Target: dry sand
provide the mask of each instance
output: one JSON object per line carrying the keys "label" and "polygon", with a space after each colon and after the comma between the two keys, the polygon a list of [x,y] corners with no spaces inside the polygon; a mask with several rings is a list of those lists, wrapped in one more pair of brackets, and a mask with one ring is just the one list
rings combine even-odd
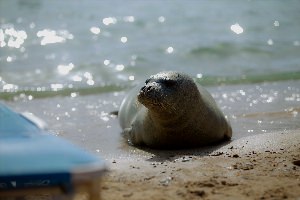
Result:
{"label": "dry sand", "polygon": [[300,199],[300,130],[281,133],[270,133],[248,137],[233,141],[219,146],[187,151],[153,151],[147,150],[147,156],[137,159],[123,158],[110,160],[110,172],[103,178],[102,193],[103,200],[122,199],[190,199],[272,199]]}

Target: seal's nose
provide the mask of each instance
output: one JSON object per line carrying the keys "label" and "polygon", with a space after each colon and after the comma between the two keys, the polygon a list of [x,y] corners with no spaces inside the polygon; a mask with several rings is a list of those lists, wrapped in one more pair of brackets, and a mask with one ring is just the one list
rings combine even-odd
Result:
{"label": "seal's nose", "polygon": [[148,86],[146,89],[147,93],[148,92],[152,90],[152,86]]}
{"label": "seal's nose", "polygon": [[146,86],[144,86],[139,90],[144,91],[146,87]]}
{"label": "seal's nose", "polygon": [[145,94],[150,92],[154,90],[154,86],[152,85],[147,85],[143,86],[140,90],[142,93],[146,93]]}

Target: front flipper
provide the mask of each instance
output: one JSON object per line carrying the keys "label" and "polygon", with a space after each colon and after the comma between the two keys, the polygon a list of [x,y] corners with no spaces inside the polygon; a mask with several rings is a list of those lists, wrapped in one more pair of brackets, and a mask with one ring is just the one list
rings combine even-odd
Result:
{"label": "front flipper", "polygon": [[135,146],[141,146],[143,143],[141,136],[131,127],[132,128],[125,128],[123,131],[123,135],[126,140],[127,140],[130,145]]}

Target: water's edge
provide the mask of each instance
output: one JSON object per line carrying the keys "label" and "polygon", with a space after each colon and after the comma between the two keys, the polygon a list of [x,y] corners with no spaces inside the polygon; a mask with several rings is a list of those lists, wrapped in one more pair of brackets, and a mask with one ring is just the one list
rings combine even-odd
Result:
{"label": "water's edge", "polygon": [[[5,90],[0,91],[0,99],[8,101],[12,101],[21,96],[31,96],[38,99],[43,98],[49,98],[59,96],[70,96],[74,95],[79,96],[77,95],[83,96],[87,95],[100,94],[114,92],[122,91],[131,87],[132,85],[109,84],[111,85],[103,85],[91,87],[79,88],[68,88],[56,90],[46,89],[42,91],[38,91],[34,89]],[[195,81],[200,84],[204,86],[232,85],[243,84],[254,84],[268,82],[272,82],[294,80],[300,80],[300,70],[295,72],[286,72],[269,74],[255,75],[251,75],[235,77],[228,77],[208,76],[204,76],[200,78],[196,78]]]}

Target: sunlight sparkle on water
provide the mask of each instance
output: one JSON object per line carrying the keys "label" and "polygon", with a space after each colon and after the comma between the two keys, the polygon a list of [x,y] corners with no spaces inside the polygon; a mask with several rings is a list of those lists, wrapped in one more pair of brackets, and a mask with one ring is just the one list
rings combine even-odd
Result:
{"label": "sunlight sparkle on water", "polygon": [[106,17],[108,18],[103,18],[102,22],[104,23],[102,24],[109,26],[107,25],[116,24],[117,23],[117,19],[113,17]]}
{"label": "sunlight sparkle on water", "polygon": [[164,16],[160,16],[158,19],[158,20],[160,23],[164,23],[165,21],[165,17]]}
{"label": "sunlight sparkle on water", "polygon": [[59,73],[59,74],[63,75],[67,75],[74,67],[73,63],[69,63],[68,65],[59,65],[58,64],[57,69]]}
{"label": "sunlight sparkle on water", "polygon": [[281,24],[278,23],[280,22],[276,20],[277,21],[273,21],[275,22],[273,23],[275,27],[277,27]]}
{"label": "sunlight sparkle on water", "polygon": [[119,71],[123,71],[125,67],[124,65],[120,64],[118,65],[116,65],[116,70]]}
{"label": "sunlight sparkle on water", "polygon": [[3,90],[6,91],[13,90],[17,90],[18,88],[19,87],[13,84],[6,84],[4,85],[3,86]]}
{"label": "sunlight sparkle on water", "polygon": [[230,29],[234,32],[234,33],[239,34],[243,33],[244,30],[243,29],[238,23],[231,25]]}
{"label": "sunlight sparkle on water", "polygon": [[29,95],[28,98],[29,101],[33,100],[33,96],[31,95]]}
{"label": "sunlight sparkle on water", "polygon": [[169,47],[166,49],[166,53],[170,54],[174,52],[174,48],[173,47]]}
{"label": "sunlight sparkle on water", "polygon": [[85,78],[89,79],[93,79],[93,77],[91,73],[89,72],[85,72],[84,75]]}
{"label": "sunlight sparkle on water", "polygon": [[35,23],[33,21],[32,24],[31,22],[29,26],[30,28],[31,29],[32,29],[36,27]]}
{"label": "sunlight sparkle on water", "polygon": [[10,56],[9,55],[6,59],[7,62],[12,62],[13,60],[14,59]]}
{"label": "sunlight sparkle on water", "polygon": [[90,32],[96,35],[100,33],[101,32],[100,28],[96,27],[91,27],[90,30]]}
{"label": "sunlight sparkle on water", "polygon": [[289,96],[284,98],[285,101],[296,101],[300,102],[300,94],[292,93],[294,94],[292,94]]}
{"label": "sunlight sparkle on water", "polygon": [[107,65],[106,66],[110,64],[110,60],[106,59],[106,61],[105,59],[103,63],[105,64],[103,65]]}
{"label": "sunlight sparkle on water", "polygon": [[100,116],[101,119],[106,122],[110,120],[108,116],[108,113],[107,113],[103,111],[101,111]]}
{"label": "sunlight sparkle on water", "polygon": [[247,93],[243,90],[239,90],[239,93],[243,96],[247,95],[245,94]]}
{"label": "sunlight sparkle on water", "polygon": [[19,30],[21,31],[15,30],[12,26],[11,28],[1,29],[0,30],[0,47],[5,47],[6,45],[9,47],[18,48],[22,47],[21,46],[27,38],[27,33],[23,30]]}
{"label": "sunlight sparkle on water", "polygon": [[43,45],[58,43],[62,43],[66,41],[66,39],[68,39],[70,40],[74,38],[75,37],[66,30],[62,30],[58,31],[47,29],[42,30],[37,32],[37,37],[42,38],[40,44]]}
{"label": "sunlight sparkle on water", "polygon": [[120,41],[123,43],[126,43],[128,39],[126,38],[128,37],[121,37]]}
{"label": "sunlight sparkle on water", "polygon": [[53,91],[56,91],[63,88],[63,85],[61,84],[51,84],[50,86]]}
{"label": "sunlight sparkle on water", "polygon": [[203,77],[203,74],[200,73],[195,76],[200,79],[201,78]]}
{"label": "sunlight sparkle on water", "polygon": [[135,78],[133,75],[129,76],[128,80],[129,79],[131,81],[135,80]]}
{"label": "sunlight sparkle on water", "polygon": [[90,79],[88,81],[87,79],[87,84],[91,86],[95,84],[94,80]]}
{"label": "sunlight sparkle on water", "polygon": [[122,19],[126,22],[134,22],[135,20],[134,16],[126,16]]}
{"label": "sunlight sparkle on water", "polygon": [[73,98],[75,98],[78,94],[76,92],[74,92],[69,95]]}
{"label": "sunlight sparkle on water", "polygon": [[72,77],[72,80],[76,82],[81,82],[82,81],[82,77],[78,75],[76,75]]}
{"label": "sunlight sparkle on water", "polygon": [[5,39],[4,33],[2,29],[0,29],[0,47],[2,47],[6,46],[6,43],[4,39]]}
{"label": "sunlight sparkle on water", "polygon": [[270,46],[274,44],[273,40],[271,39],[270,38],[267,42],[269,46],[270,44]]}

